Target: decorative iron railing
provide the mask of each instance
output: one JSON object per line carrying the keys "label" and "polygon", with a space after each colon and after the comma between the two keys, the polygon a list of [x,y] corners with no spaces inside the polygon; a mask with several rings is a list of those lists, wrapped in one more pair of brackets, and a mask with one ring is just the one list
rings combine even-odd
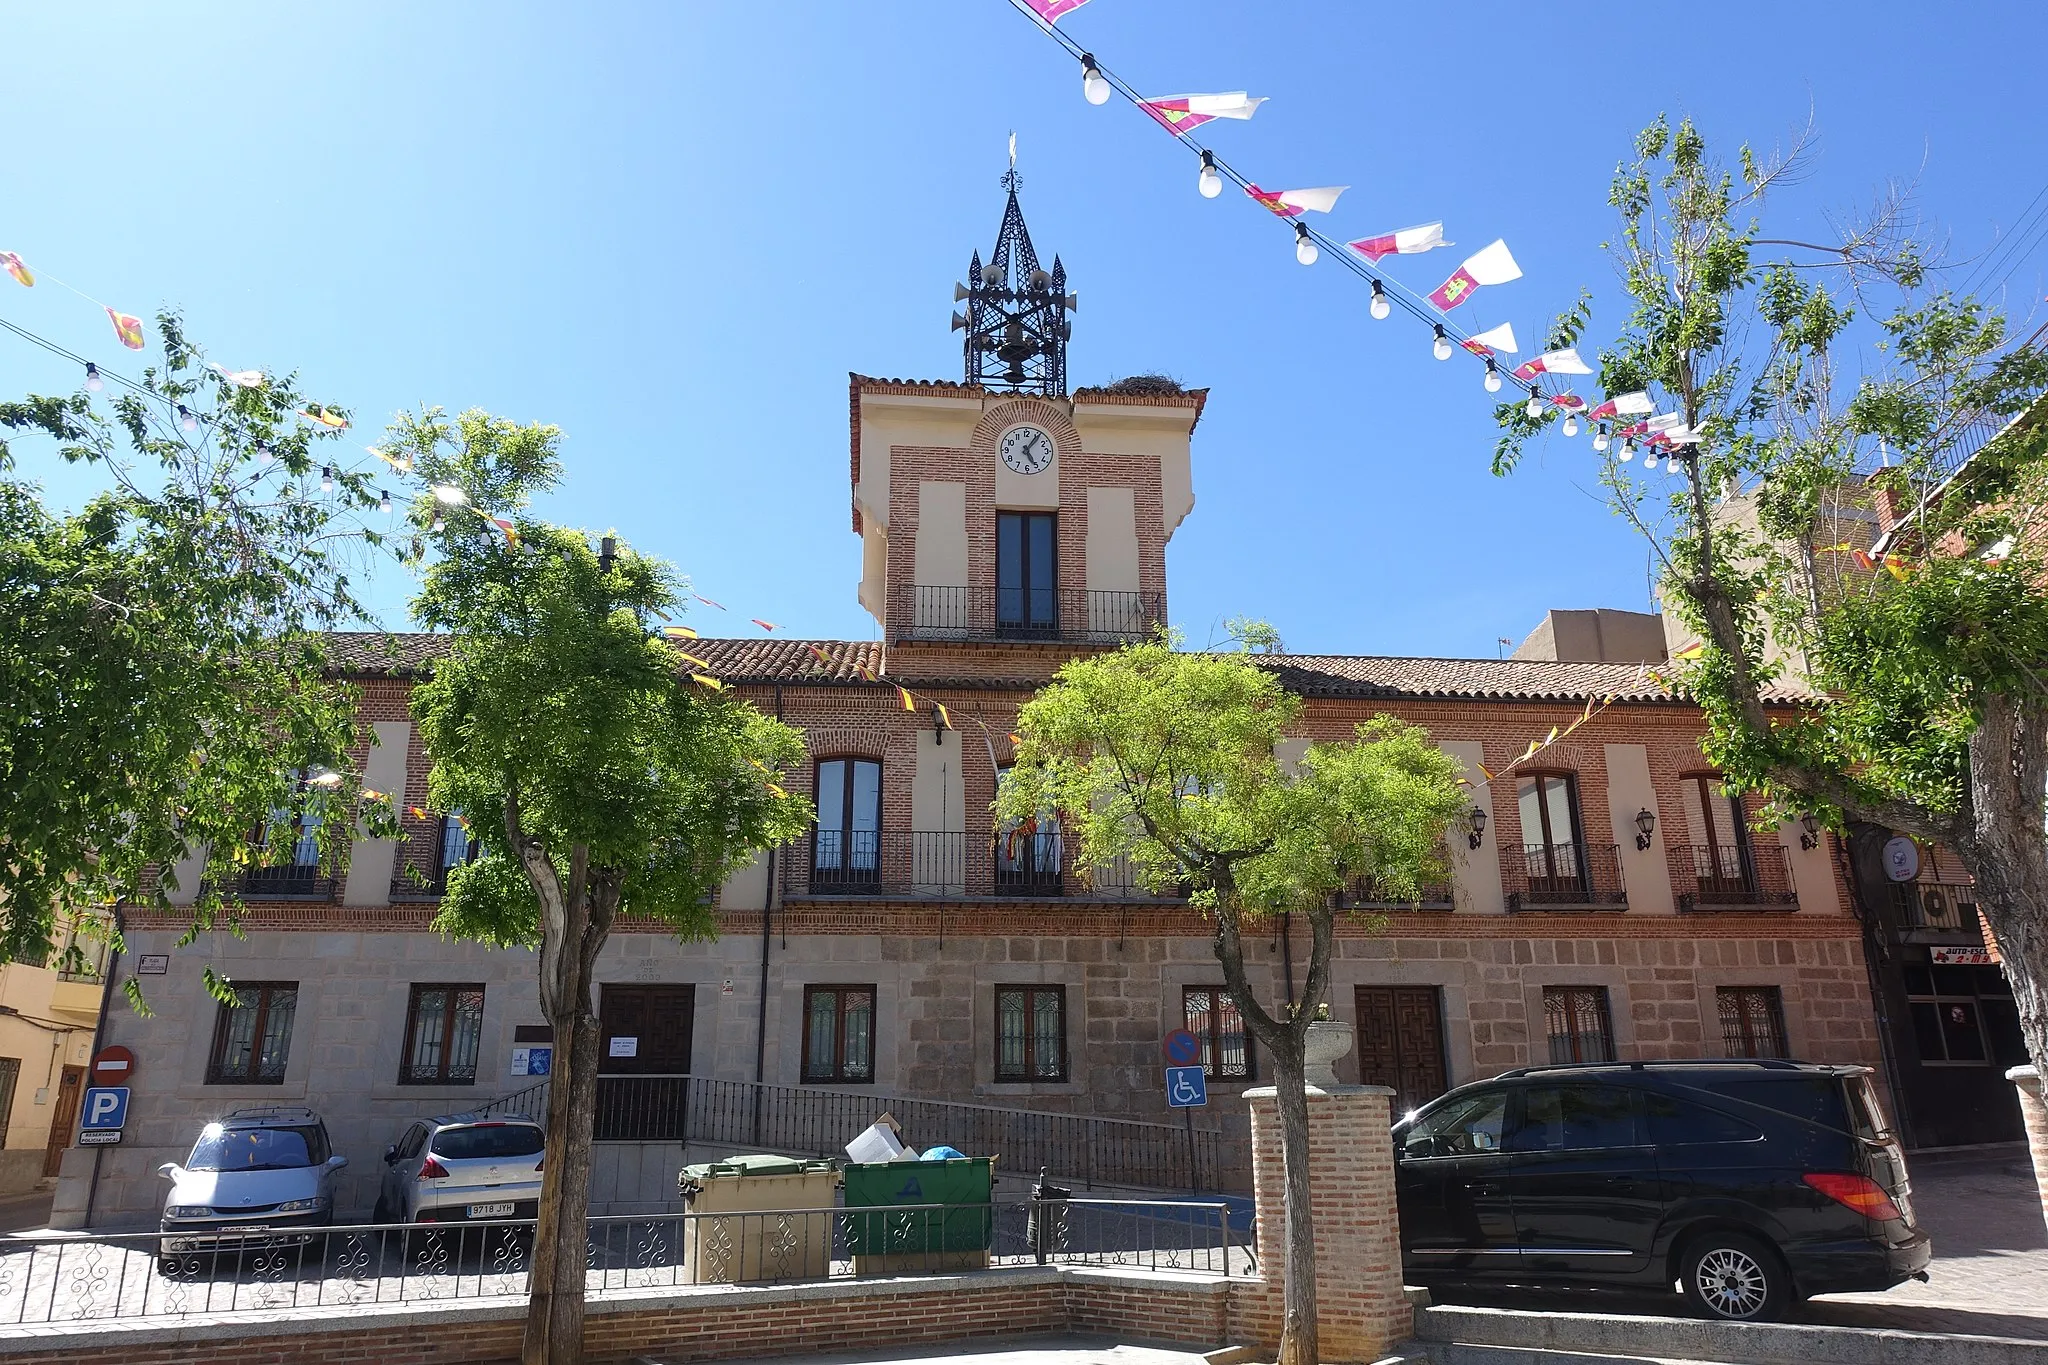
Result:
{"label": "decorative iron railing", "polygon": [[1594,910],[1624,910],[1628,902],[1617,845],[1563,843],[1503,847],[1500,860],[1503,890],[1509,911]]}
{"label": "decorative iron railing", "polygon": [[325,901],[333,898],[338,881],[317,864],[289,863],[276,865],[247,867],[238,874],[233,883],[236,891],[243,897],[252,899]]}
{"label": "decorative iron railing", "polygon": [[921,585],[904,585],[891,597],[890,632],[895,639],[926,641],[971,641],[1010,640],[1114,644],[1148,637],[1164,620],[1163,596],[1144,592]]}
{"label": "decorative iron railing", "polygon": [[1758,847],[1719,845],[1678,845],[1666,850],[1677,909],[1681,911],[1747,910],[1755,909],[1796,910],[1798,905],[1788,854],[1781,845],[1768,844]]}
{"label": "decorative iron railing", "polygon": [[961,831],[814,831],[810,838],[786,849],[780,861],[785,898],[860,896],[942,899],[968,897],[1057,897],[1081,900],[1157,902],[1185,899],[1185,892],[1155,894],[1142,887],[1126,859],[1104,867],[1081,867],[1074,857],[1078,844],[1057,829],[1024,830],[970,835]]}
{"label": "decorative iron railing", "polygon": [[1978,933],[1974,884],[1966,881],[1943,881],[1930,879],[1890,884],[1898,924],[1902,929],[1957,933]]}

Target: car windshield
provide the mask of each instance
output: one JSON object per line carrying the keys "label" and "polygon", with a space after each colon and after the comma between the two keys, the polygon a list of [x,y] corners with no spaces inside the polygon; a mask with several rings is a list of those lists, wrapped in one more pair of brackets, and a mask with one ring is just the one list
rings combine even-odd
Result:
{"label": "car windshield", "polygon": [[224,1129],[209,1125],[195,1146],[187,1165],[188,1170],[218,1172],[293,1169],[319,1165],[329,1159],[325,1132],[317,1126],[241,1128]]}
{"label": "car windshield", "polygon": [[543,1151],[544,1132],[537,1126],[522,1124],[491,1124],[450,1129],[437,1133],[431,1142],[434,1155],[452,1159],[478,1159],[509,1158],[534,1155]]}

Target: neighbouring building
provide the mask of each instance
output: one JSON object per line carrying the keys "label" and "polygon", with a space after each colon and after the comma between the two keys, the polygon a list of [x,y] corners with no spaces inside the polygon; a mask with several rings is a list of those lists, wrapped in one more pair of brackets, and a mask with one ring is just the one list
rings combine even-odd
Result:
{"label": "neighbouring building", "polygon": [[0,962],[0,1198],[30,1191],[58,1176],[60,1160],[73,1135],[103,998],[107,947],[104,936],[82,931],[76,924],[60,923],[47,950]]}
{"label": "neighbouring building", "polygon": [[[1223,1147],[1244,1149],[1241,1092],[1267,1071],[1228,1003],[1204,918],[1178,898],[1147,893],[1122,869],[1080,867],[1057,825],[991,831],[989,813],[1018,709],[1065,659],[1143,636],[1168,618],[1166,545],[1194,505],[1191,446],[1208,394],[1153,377],[1068,390],[1065,273],[1040,271],[1012,188],[995,254],[964,286],[965,380],[850,379],[852,529],[861,544],[858,598],[880,625],[879,641],[701,640],[690,648],[743,697],[802,730],[811,752],[796,781],[818,800],[817,829],[760,859],[721,890],[716,943],[679,945],[652,925],[622,925],[599,961],[608,1076],[599,1136],[641,1146],[642,1187],[673,1191],[672,1139],[686,1122],[663,1079],[687,1073],[730,1087],[691,1105],[905,1097],[1167,1124],[1161,1039],[1183,1026],[1198,1036]],[[1728,1053],[1876,1064],[1881,1060],[1861,942],[1831,840],[1804,841],[1796,825],[1758,832],[1700,755],[1701,714],[1645,675],[1662,635],[1619,613],[1585,661],[1557,626],[1511,660],[1275,655],[1261,661],[1307,701],[1294,752],[1386,711],[1425,726],[1477,783],[1473,826],[1451,836],[1451,879],[1406,905],[1356,885],[1345,903],[1385,917],[1342,924],[1331,1003],[1359,1035],[1339,1074],[1395,1087],[1401,1108],[1517,1064]],[[141,1222],[161,1203],[153,1167],[180,1154],[206,1119],[239,1105],[310,1104],[349,1158],[342,1213],[369,1211],[384,1149],[416,1115],[463,1110],[531,1086],[535,1048],[547,1048],[528,954],[448,941],[429,931],[438,886],[470,848],[461,820],[406,817],[403,840],[360,840],[338,879],[305,862],[243,873],[246,938],[215,934],[173,953],[181,916],[128,912],[131,953],[170,954],[163,974],[144,978],[155,1018],[115,1010],[106,1032],[140,1057],[123,1143],[66,1160],[66,1177],[93,1178],[95,1222]],[[435,636],[339,637],[335,660],[359,685],[375,745],[360,755],[368,785],[419,804],[426,770],[406,698],[442,648]],[[1252,979],[1277,999],[1303,971],[1306,934],[1279,922],[1256,941]],[[1531,740],[1582,718],[1593,719],[1495,783]],[[243,1003],[223,1008],[201,986],[206,964],[233,980]],[[948,707],[906,711],[897,683]],[[1240,1179],[1244,1164],[1225,1158],[1207,1178]],[[604,1205],[629,1204],[621,1175]]]}

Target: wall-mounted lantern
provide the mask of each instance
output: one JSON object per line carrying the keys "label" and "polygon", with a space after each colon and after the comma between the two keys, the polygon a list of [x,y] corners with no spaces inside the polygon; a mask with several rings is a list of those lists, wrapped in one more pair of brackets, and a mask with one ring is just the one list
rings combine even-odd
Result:
{"label": "wall-mounted lantern", "polygon": [[1634,819],[1637,829],[1636,846],[1639,851],[1647,851],[1651,845],[1656,823],[1656,816],[1647,808],[1643,808]]}
{"label": "wall-mounted lantern", "polygon": [[1468,847],[1475,851],[1481,847],[1488,816],[1483,809],[1475,805],[1468,816]]}
{"label": "wall-mounted lantern", "polygon": [[1811,850],[1817,847],[1820,841],[1819,822],[1815,815],[1809,813],[1802,816],[1800,822],[1802,832],[1800,836],[1800,847],[1805,850]]}
{"label": "wall-mounted lantern", "polygon": [[935,745],[943,746],[946,729],[950,728],[946,723],[945,715],[938,704],[934,702],[932,710],[932,717],[934,728]]}

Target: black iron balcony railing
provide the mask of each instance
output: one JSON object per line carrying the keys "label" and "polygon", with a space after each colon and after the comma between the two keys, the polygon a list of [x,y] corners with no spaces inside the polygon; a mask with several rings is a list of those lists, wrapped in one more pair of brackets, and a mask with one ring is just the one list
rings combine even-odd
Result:
{"label": "black iron balcony railing", "polygon": [[1786,850],[1780,845],[1747,848],[1724,845],[1681,845],[1670,848],[1667,856],[1678,911],[1748,910],[1752,909],[1797,910],[1798,904]]}
{"label": "black iron balcony railing", "polygon": [[252,899],[331,900],[338,881],[317,864],[287,863],[267,866],[257,865],[245,868],[235,877],[234,886],[241,896]]}
{"label": "black iron balcony railing", "polygon": [[1076,865],[1075,843],[1059,830],[1021,830],[999,834],[926,831],[820,831],[786,850],[782,860],[785,897],[864,896],[939,899],[965,897],[1059,897],[1084,900],[1173,901],[1185,896],[1146,892],[1126,861],[1095,869]]}
{"label": "black iron balcony railing", "polygon": [[393,902],[441,899],[445,895],[449,869],[437,865],[429,870],[403,861],[391,880],[390,897]]}
{"label": "black iron balcony railing", "polygon": [[1111,644],[1148,637],[1164,619],[1162,595],[1136,592],[918,585],[907,585],[898,589],[891,603],[890,632],[897,639],[923,641],[974,641],[999,640],[1104,643]]}
{"label": "black iron balcony railing", "polygon": [[1398,895],[1379,885],[1369,877],[1353,880],[1338,896],[1339,907],[1347,909],[1432,911],[1448,911],[1455,908],[1452,884],[1448,881],[1421,885],[1413,895]]}
{"label": "black iron balcony railing", "polygon": [[1507,907],[1510,911],[1549,910],[1619,910],[1627,907],[1618,846],[1565,843],[1502,847],[1501,854],[1501,877]]}
{"label": "black iron balcony railing", "polygon": [[1979,935],[1974,884],[1967,882],[1928,880],[1892,883],[1891,891],[1898,925],[1901,929]]}

